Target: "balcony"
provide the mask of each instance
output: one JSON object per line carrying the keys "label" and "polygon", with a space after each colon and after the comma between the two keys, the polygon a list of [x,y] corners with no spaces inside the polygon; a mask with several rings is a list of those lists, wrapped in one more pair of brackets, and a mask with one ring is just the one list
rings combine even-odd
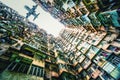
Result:
{"label": "balcony", "polygon": [[44,69],[38,66],[32,65],[29,73],[30,75],[34,75],[40,77],[44,77]]}
{"label": "balcony", "polygon": [[119,53],[120,55],[120,49],[119,46],[118,48],[116,44],[116,46],[112,45],[109,45],[107,49],[107,50],[111,50],[109,51],[113,52],[118,55]]}
{"label": "balcony", "polygon": [[99,50],[101,51],[97,53],[99,54],[94,58],[93,63],[94,61],[97,65],[101,66],[105,64],[107,59],[108,59],[111,54],[112,53],[107,52],[103,50]]}
{"label": "balcony", "polygon": [[92,63],[90,59],[86,58],[85,59],[81,64],[81,65],[83,69],[87,69],[90,65]]}
{"label": "balcony", "polygon": [[30,67],[30,65],[32,62],[33,61],[27,58],[20,57],[13,55],[12,54],[11,60],[10,58],[11,63],[8,67],[7,69],[10,71],[21,73],[27,74],[28,71]]}
{"label": "balcony", "polygon": [[67,72],[63,72],[59,77],[60,80],[76,80],[76,79],[75,75],[72,74]]}
{"label": "balcony", "polygon": [[106,11],[104,10],[109,10],[109,9],[113,10],[119,7],[119,5],[120,1],[118,0],[98,0],[98,4],[101,10]]}
{"label": "balcony", "polygon": [[110,55],[110,56],[107,60],[119,68],[120,68],[120,57],[114,54]]}
{"label": "balcony", "polygon": [[117,68],[113,70],[110,74],[114,79],[119,80],[120,78],[119,74],[120,76],[120,69],[118,68]]}
{"label": "balcony", "polygon": [[87,53],[86,52],[86,56],[90,59],[91,59],[97,54],[100,49],[94,46],[91,46]]}

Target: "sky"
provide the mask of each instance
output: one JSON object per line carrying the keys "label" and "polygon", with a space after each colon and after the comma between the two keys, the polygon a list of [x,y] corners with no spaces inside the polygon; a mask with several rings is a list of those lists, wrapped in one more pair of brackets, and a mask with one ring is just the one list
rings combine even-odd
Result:
{"label": "sky", "polygon": [[[55,36],[56,38],[59,34],[60,30],[64,28],[64,25],[59,22],[59,21],[52,17],[49,13],[45,11],[39,6],[38,6],[36,10],[36,13],[40,13],[40,14],[36,20],[34,22],[33,19],[35,17],[31,16],[27,19],[29,19],[29,21],[33,22],[39,26],[41,28],[47,31],[48,34],[51,34]],[[31,0],[0,0],[1,2],[12,8],[17,11],[20,15],[26,16],[27,11],[28,12],[24,7],[26,5],[30,7],[31,9],[33,5],[37,5]]]}

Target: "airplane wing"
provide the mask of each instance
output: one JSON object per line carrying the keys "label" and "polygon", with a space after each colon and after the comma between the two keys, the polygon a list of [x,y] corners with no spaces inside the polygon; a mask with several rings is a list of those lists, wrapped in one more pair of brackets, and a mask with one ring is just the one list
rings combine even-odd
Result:
{"label": "airplane wing", "polygon": [[32,10],[26,5],[25,4],[24,8],[29,11]]}
{"label": "airplane wing", "polygon": [[35,11],[35,9],[36,9],[38,5],[34,5],[36,6],[33,6],[32,10]]}
{"label": "airplane wing", "polygon": [[35,13],[32,14],[34,17],[33,21],[37,18],[40,13],[37,14]]}

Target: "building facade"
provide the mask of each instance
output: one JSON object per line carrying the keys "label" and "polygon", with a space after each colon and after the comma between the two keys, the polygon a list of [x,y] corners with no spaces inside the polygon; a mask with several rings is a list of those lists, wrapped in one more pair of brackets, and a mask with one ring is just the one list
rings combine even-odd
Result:
{"label": "building facade", "polygon": [[52,35],[47,33],[45,30],[41,29],[35,24],[31,22],[19,14],[14,10],[1,2],[0,3],[0,66],[0,80],[119,80],[120,78],[120,28],[119,19],[120,15],[119,10],[119,0],[104,0],[106,1],[100,0],[32,0],[37,4],[42,7],[45,11],[49,12],[51,15],[65,25],[66,28],[60,31],[59,37],[55,37]]}

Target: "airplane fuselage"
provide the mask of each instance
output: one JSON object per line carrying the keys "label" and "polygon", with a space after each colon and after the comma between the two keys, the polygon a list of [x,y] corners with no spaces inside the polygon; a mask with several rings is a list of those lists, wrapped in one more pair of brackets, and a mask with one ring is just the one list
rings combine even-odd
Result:
{"label": "airplane fuselage", "polygon": [[34,9],[30,9],[29,7],[25,5],[25,9],[31,14],[34,14],[35,12],[35,10]]}

